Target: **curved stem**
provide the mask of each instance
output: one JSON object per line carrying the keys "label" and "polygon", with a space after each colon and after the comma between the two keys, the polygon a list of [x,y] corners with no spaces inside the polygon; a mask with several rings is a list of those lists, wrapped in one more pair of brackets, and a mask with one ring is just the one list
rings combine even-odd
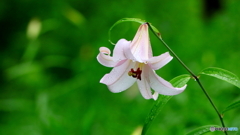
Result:
{"label": "curved stem", "polygon": [[[216,107],[212,100],[205,89],[204,88],[199,79],[198,76],[195,75],[181,60],[172,50],[163,40],[161,37],[159,32],[156,32],[151,24],[147,22],[147,23],[150,28],[150,29],[154,34],[164,45],[172,54],[180,63],[191,75],[197,82],[200,87],[206,96],[213,107],[218,115],[221,122],[222,127],[226,127],[225,126],[222,115],[220,113]],[[229,134],[225,131],[224,130],[225,135],[227,135]]]}

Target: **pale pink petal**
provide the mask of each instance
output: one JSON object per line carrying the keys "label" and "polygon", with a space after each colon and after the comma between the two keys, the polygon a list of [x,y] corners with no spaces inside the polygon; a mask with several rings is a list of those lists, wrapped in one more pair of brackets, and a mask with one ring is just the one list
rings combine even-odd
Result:
{"label": "pale pink petal", "polygon": [[100,50],[100,52],[97,57],[98,62],[103,65],[107,67],[113,67],[117,64],[118,60],[117,62],[113,57],[110,56],[111,52],[108,48],[104,47],[100,47],[99,52]]}
{"label": "pale pink petal", "polygon": [[142,71],[141,80],[137,80],[138,87],[142,95],[145,99],[149,99],[154,98],[152,99],[156,100],[158,96],[158,94],[152,95],[151,89],[149,83],[148,76],[145,76],[149,74],[144,72],[148,71],[145,69],[147,65],[146,65],[142,67]]}
{"label": "pale pink petal", "polygon": [[148,64],[153,70],[157,70],[164,66],[172,60],[173,58],[174,57],[170,56],[169,52],[166,52],[166,53],[159,55],[160,56],[150,58],[147,62],[148,62]]}
{"label": "pale pink petal", "polygon": [[136,80],[136,78],[134,78],[128,75],[128,73],[133,66],[134,68],[135,63],[134,63],[129,60],[128,60],[119,66],[115,67],[114,67],[110,73],[105,75],[100,81],[100,83],[106,84],[111,92],[116,93],[123,91],[129,88]]}
{"label": "pale pink petal", "polygon": [[183,86],[185,87],[177,88],[173,87],[171,84],[157,75],[154,70],[153,70],[148,66],[146,66],[147,74],[150,82],[150,86],[152,89],[160,94],[165,95],[175,95],[179,94],[184,91],[187,85]]}
{"label": "pale pink petal", "polygon": [[113,57],[110,56],[111,52],[108,48],[104,47],[100,47],[99,52],[100,50],[100,52],[97,57],[97,60],[103,65],[107,67],[113,67],[118,66],[122,64],[126,58],[124,54],[124,48],[128,47],[129,45],[130,47],[130,41],[128,41],[124,39],[120,39],[115,46],[113,53]]}
{"label": "pale pink petal", "polygon": [[148,26],[147,24],[142,24],[139,28],[130,46],[131,46],[131,51],[133,55],[138,62],[143,62],[145,63],[148,59],[152,57],[152,51],[149,39]]}
{"label": "pale pink petal", "polygon": [[124,48],[129,47],[131,42],[126,40],[127,39],[120,39],[116,44],[113,51],[113,58],[117,60],[121,60],[126,59],[124,52]]}
{"label": "pale pink petal", "polygon": [[137,80],[138,87],[142,95],[145,99],[149,99],[153,98],[151,91],[151,89],[148,82],[147,81],[145,77],[142,77],[141,80]]}
{"label": "pale pink petal", "polygon": [[138,61],[133,55],[131,51],[131,50],[130,46],[126,46],[125,48],[124,46],[124,54],[126,58],[131,60],[135,62],[136,61]]}

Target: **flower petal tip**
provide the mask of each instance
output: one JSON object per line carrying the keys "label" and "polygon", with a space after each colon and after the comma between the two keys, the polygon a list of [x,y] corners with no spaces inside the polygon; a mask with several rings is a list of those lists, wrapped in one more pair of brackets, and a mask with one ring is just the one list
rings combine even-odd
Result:
{"label": "flower petal tip", "polygon": [[152,98],[156,101],[158,99],[158,95],[159,95],[156,91],[152,96]]}

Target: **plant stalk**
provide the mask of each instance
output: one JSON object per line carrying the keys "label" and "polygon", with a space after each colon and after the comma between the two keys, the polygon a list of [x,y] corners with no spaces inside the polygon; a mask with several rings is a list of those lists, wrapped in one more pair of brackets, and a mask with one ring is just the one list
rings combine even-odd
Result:
{"label": "plant stalk", "polygon": [[[150,28],[150,29],[154,34],[164,45],[171,53],[180,63],[191,75],[195,80],[195,82],[196,80],[198,84],[206,96],[213,107],[218,115],[221,122],[222,127],[226,127],[225,126],[222,115],[220,113],[210,97],[207,92],[204,88],[200,81],[199,77],[194,74],[182,61],[172,50],[163,40],[160,35],[161,34],[155,31],[154,30],[151,25],[151,23],[150,25],[147,21],[147,23]],[[227,131],[224,131],[225,135],[228,135]]]}
{"label": "plant stalk", "polygon": [[[225,126],[222,115],[221,114],[218,110],[216,106],[215,105],[207,92],[204,88],[199,79],[198,77],[196,80],[199,85],[208,99],[211,104],[217,113],[221,122],[222,126],[222,127],[226,127]],[[224,130],[225,135],[228,135],[227,131]]]}

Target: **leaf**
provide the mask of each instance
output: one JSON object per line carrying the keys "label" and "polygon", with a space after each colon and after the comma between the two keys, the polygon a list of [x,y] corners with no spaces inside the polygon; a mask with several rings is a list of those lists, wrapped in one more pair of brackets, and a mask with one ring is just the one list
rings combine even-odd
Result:
{"label": "leaf", "polygon": [[[158,99],[157,100],[152,108],[146,119],[144,126],[143,125],[142,135],[145,135],[152,122],[157,116],[160,112],[164,106],[172,97],[172,96],[163,95],[159,95]],[[191,77],[188,75],[181,75],[176,77],[170,81],[174,87],[182,87],[189,81]]]}
{"label": "leaf", "polygon": [[214,77],[225,81],[238,87],[239,89],[240,87],[240,81],[238,77],[234,74],[231,72],[224,69],[214,67],[210,67],[208,68],[207,68],[201,71],[203,72],[199,73],[202,74]]}
{"label": "leaf", "polygon": [[228,111],[233,109],[240,108],[240,100],[238,101],[237,101],[231,104],[225,108],[222,112],[222,114],[223,114]]}
{"label": "leaf", "polygon": [[155,35],[161,39],[162,40],[161,34],[160,33],[157,28],[150,23],[147,24],[149,25],[151,30],[155,33]]}
{"label": "leaf", "polygon": [[[209,132],[213,132],[216,130],[212,127],[217,127],[218,128],[221,126],[215,125],[205,125],[207,126],[203,126],[195,129],[187,133],[186,135],[201,135]],[[211,131],[210,129],[211,127]]]}
{"label": "leaf", "polygon": [[111,38],[110,34],[111,36],[111,30],[117,25],[124,22],[136,22],[142,24],[146,23],[146,21],[138,18],[123,18],[117,21],[117,22],[113,24],[109,30],[109,42],[114,45],[113,41],[112,43],[110,36]]}
{"label": "leaf", "polygon": [[186,84],[188,84],[186,83],[190,80],[191,76],[187,74],[182,75],[178,76],[174,78],[169,82],[175,87],[180,87],[178,88],[182,87]]}
{"label": "leaf", "polygon": [[152,122],[157,116],[164,106],[172,97],[173,96],[159,95],[157,100],[151,110],[146,119],[144,126],[143,125],[142,135],[145,135]]}
{"label": "leaf", "polygon": [[235,135],[239,135],[240,133],[237,126],[236,128],[235,126],[234,131],[235,129],[236,133]]}

